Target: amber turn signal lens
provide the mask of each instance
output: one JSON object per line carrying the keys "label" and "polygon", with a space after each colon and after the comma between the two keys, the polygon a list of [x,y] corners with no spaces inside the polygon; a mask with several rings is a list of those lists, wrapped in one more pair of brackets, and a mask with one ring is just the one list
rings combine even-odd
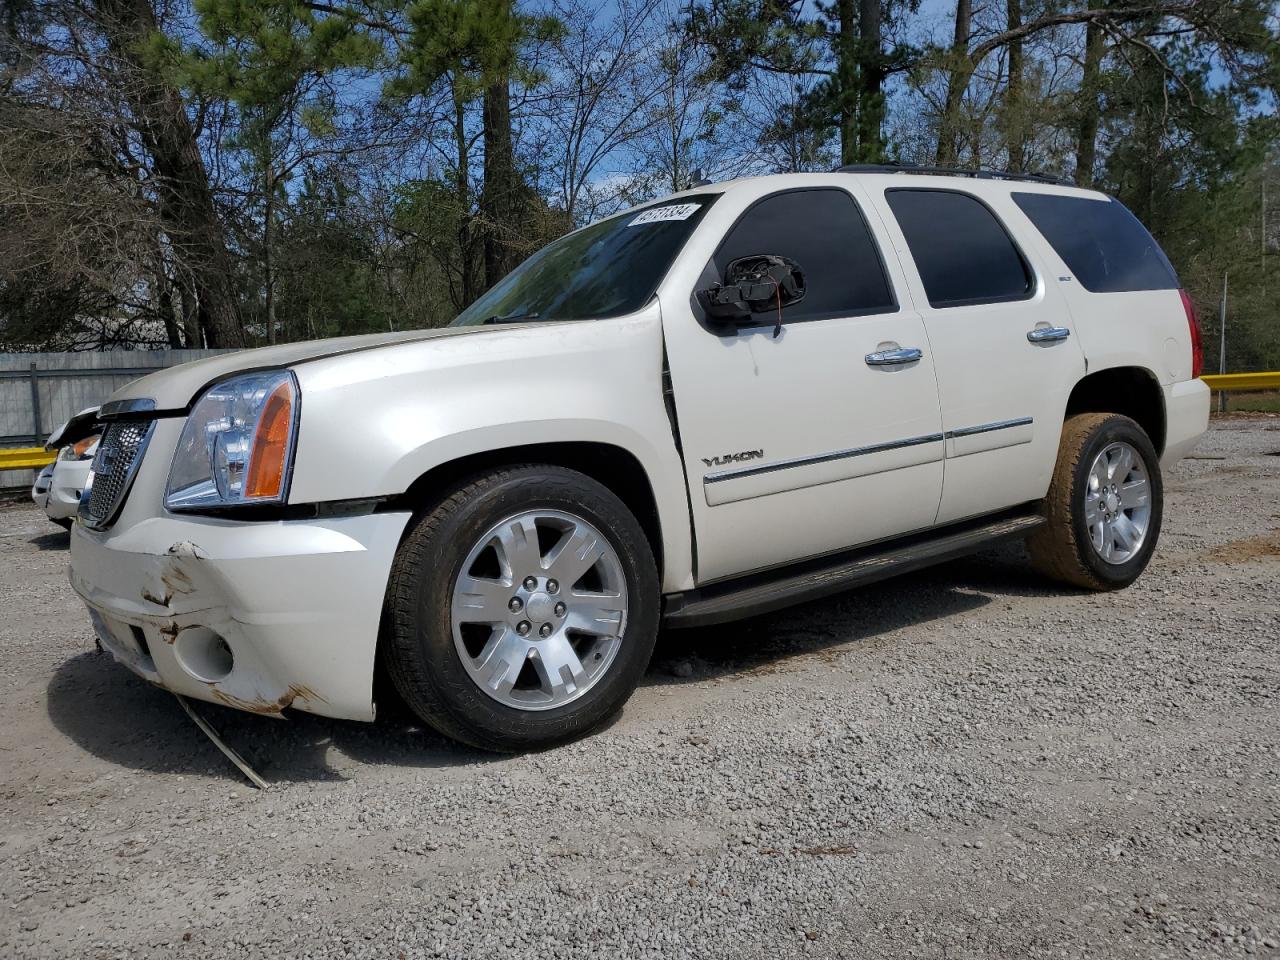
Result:
{"label": "amber turn signal lens", "polygon": [[276,498],[281,494],[289,445],[292,414],[293,394],[291,383],[287,380],[280,383],[266,400],[255,432],[250,465],[244,488],[244,498]]}
{"label": "amber turn signal lens", "polygon": [[74,455],[78,458],[84,458],[87,452],[99,439],[98,435],[92,435],[76,442],[72,447]]}

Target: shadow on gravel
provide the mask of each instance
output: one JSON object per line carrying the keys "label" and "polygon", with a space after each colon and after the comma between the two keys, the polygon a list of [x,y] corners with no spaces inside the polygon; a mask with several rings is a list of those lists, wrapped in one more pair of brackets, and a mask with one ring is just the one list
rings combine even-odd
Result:
{"label": "shadow on gravel", "polygon": [[[1019,546],[982,554],[750,620],[715,627],[662,632],[645,685],[660,685],[779,669],[794,657],[833,655],[903,627],[965,613],[990,604],[997,596],[1046,596],[1062,592],[1031,571]],[[99,652],[85,652],[59,665],[47,687],[49,717],[59,730],[86,751],[110,763],[146,772],[195,776],[241,784],[242,777],[191,722],[171,694],[151,686]],[[199,702],[195,707],[268,782],[302,782],[344,779],[342,759],[408,768],[437,768],[497,761],[503,757],[461,746],[413,721],[397,703],[384,708],[376,725],[291,713],[288,720],[276,720]],[[64,541],[67,535],[56,532],[31,541]]]}
{"label": "shadow on gravel", "polygon": [[[49,717],[59,730],[83,749],[108,762],[141,771],[196,776],[242,783],[242,777],[185,714],[172,695],[145,682],[100,652],[85,652],[59,665],[47,688]],[[337,720],[294,712],[285,720],[259,716],[197,701],[194,708],[269,782],[303,782],[347,779],[329,762],[330,750],[361,763],[427,768],[472,764],[501,759],[496,755],[463,747],[396,714],[373,724]]]}
{"label": "shadow on gravel", "polygon": [[42,551],[57,550],[68,550],[70,546],[70,535],[69,531],[56,530],[52,532],[36,536],[28,540],[28,543]]}
{"label": "shadow on gravel", "polygon": [[1052,584],[1030,568],[1022,545],[1010,545],[759,617],[717,626],[662,632],[645,685],[666,685],[784,668],[785,661],[797,657],[834,655],[842,648],[864,644],[897,629],[978,609],[992,602],[992,596],[1053,596],[1074,590]]}

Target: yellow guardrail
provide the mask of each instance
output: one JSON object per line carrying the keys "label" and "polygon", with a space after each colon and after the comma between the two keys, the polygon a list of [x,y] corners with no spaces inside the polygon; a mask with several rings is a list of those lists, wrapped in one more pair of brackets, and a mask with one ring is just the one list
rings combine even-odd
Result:
{"label": "yellow guardrail", "polygon": [[1280,371],[1264,372],[1206,375],[1200,377],[1212,390],[1229,392],[1234,391],[1267,390],[1280,389]]}
{"label": "yellow guardrail", "polygon": [[48,451],[41,447],[31,447],[29,448],[10,448],[0,449],[0,470],[33,469],[39,469],[54,461],[57,456],[57,451]]}

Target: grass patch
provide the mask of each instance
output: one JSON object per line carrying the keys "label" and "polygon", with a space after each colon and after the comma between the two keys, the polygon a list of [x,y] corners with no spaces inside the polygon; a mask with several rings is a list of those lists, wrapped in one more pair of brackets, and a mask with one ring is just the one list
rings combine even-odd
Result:
{"label": "grass patch", "polygon": [[[1227,393],[1227,410],[1231,412],[1251,412],[1280,413],[1280,392]],[[1211,402],[1211,411],[1218,411],[1218,398],[1215,394]]]}

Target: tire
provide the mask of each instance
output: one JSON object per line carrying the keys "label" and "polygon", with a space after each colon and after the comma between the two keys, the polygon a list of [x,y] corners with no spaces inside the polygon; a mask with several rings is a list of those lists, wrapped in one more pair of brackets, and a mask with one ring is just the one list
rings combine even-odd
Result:
{"label": "tire", "polygon": [[70,531],[73,525],[73,521],[69,518],[50,518],[52,522],[67,531]]}
{"label": "tire", "polygon": [[[460,482],[414,520],[399,549],[389,580],[383,653],[387,671],[400,697],[417,716],[444,734],[469,745],[496,752],[516,752],[552,746],[587,734],[618,712],[643,677],[654,647],[659,621],[660,596],[656,562],[642,527],[622,501],[604,486],[580,472],[548,465],[522,465],[488,472]],[[574,582],[559,585],[556,570]],[[576,568],[593,563],[579,578]],[[599,560],[582,559],[600,552]]]}
{"label": "tire", "polygon": [[[1144,571],[1157,544],[1162,519],[1163,491],[1158,455],[1145,431],[1134,420],[1118,414],[1086,413],[1069,417],[1064,424],[1056,466],[1044,506],[1047,522],[1030,535],[1027,542],[1032,564],[1038,571],[1057,581],[1092,590],[1111,590],[1128,586]],[[1098,485],[1090,478],[1103,476],[1113,470],[1112,485],[1118,489],[1112,500],[1098,494]],[[1141,482],[1145,480],[1145,503]],[[1126,476],[1115,479],[1122,470]]]}

